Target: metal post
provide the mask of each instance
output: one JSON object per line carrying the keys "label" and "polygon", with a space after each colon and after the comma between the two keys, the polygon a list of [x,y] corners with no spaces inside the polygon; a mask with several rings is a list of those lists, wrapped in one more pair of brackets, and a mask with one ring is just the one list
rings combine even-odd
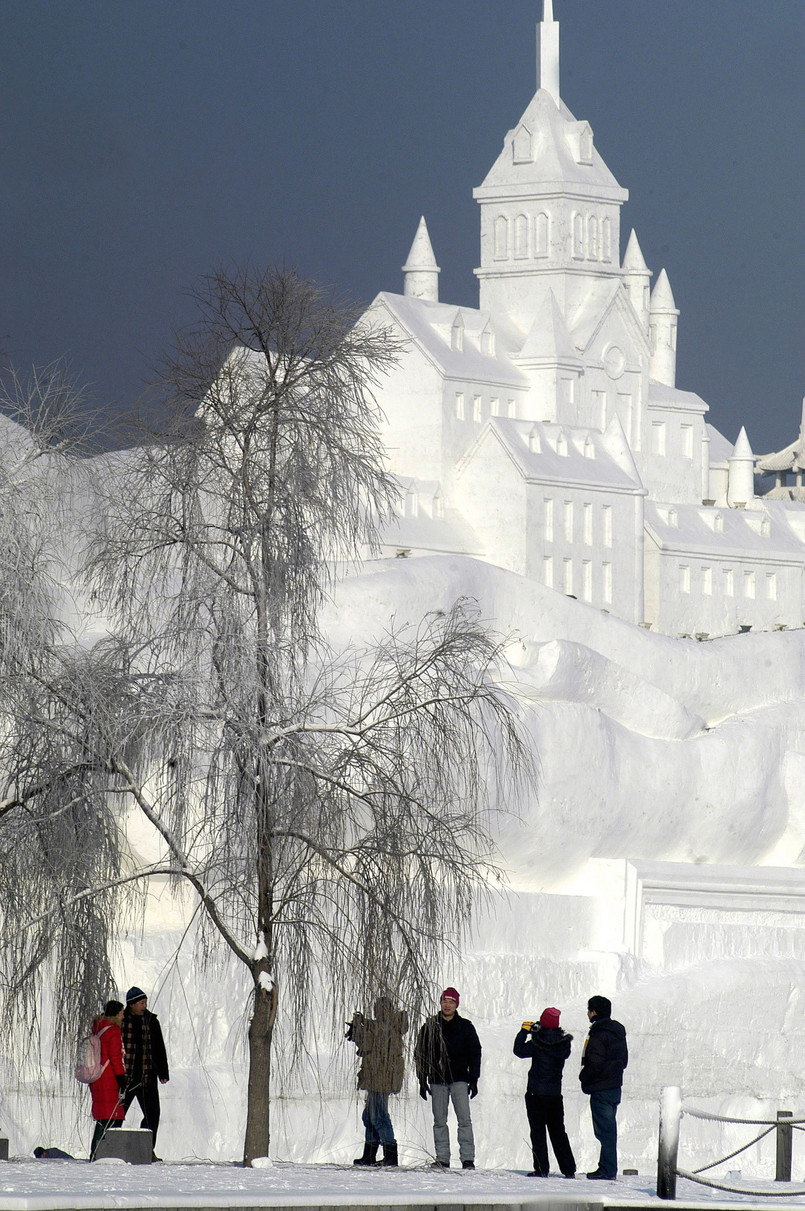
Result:
{"label": "metal post", "polygon": [[680,1086],[663,1087],[661,1095],[659,1126],[658,1166],[657,1175],[657,1194],[660,1199],[672,1200],[676,1199],[676,1185],[680,1122],[682,1111],[681,1104],[682,1098]]}
{"label": "metal post", "polygon": [[776,1130],[776,1173],[775,1180],[790,1182],[792,1166],[792,1127],[785,1123],[784,1119],[789,1119],[793,1116],[793,1112],[785,1110],[777,1110],[777,1117],[778,1124]]}

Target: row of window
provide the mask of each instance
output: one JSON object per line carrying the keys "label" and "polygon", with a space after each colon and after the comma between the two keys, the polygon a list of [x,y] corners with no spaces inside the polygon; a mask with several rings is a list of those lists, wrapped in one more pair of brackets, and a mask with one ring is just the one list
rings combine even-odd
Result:
{"label": "row of window", "polygon": [[[547,554],[543,560],[543,581],[547,587],[561,589],[565,594],[579,597],[586,602],[591,602],[593,595],[593,562],[585,559],[575,561],[570,557],[559,559]],[[608,604],[612,602],[612,563],[603,561],[600,565],[601,583],[601,600]]]}
{"label": "row of window", "polygon": [[573,216],[573,258],[609,262],[612,258],[611,220],[607,217],[600,219],[594,214],[583,215],[577,212]]}
{"label": "row of window", "polygon": [[[547,257],[550,250],[550,215],[543,210],[533,217],[523,212],[511,219],[505,215],[499,215],[495,218],[493,226],[495,260],[523,260]],[[572,215],[572,229],[573,233],[572,254],[574,259],[610,262],[612,258],[612,224],[608,217],[600,218],[594,214],[582,214],[577,212]]]}
{"label": "row of window", "polygon": [[516,216],[513,221],[503,215],[497,216],[494,222],[494,256],[496,260],[516,259],[521,260],[533,257],[546,257],[549,251],[550,239],[550,221],[547,212],[539,212],[532,221],[531,216],[524,213]]}
{"label": "row of window", "polygon": [[[654,420],[651,424],[651,450],[653,454],[664,456],[669,453],[668,443],[668,426],[666,421]],[[678,437],[678,448],[670,450],[670,453],[677,453],[686,458],[692,459],[694,451],[693,432],[693,425],[689,423],[684,423],[679,426]]]}
{"label": "row of window", "polygon": [[[565,541],[572,542],[576,539],[576,524],[580,513],[580,524],[581,540],[584,545],[592,546],[595,534],[595,506],[590,502],[582,502],[580,511],[576,507],[576,502],[570,501],[557,502],[550,498],[545,498],[543,502],[544,536],[546,542],[553,542],[561,522],[561,534]],[[604,547],[613,547],[612,505],[600,505],[599,510],[599,524],[597,537]]]}
{"label": "row of window", "polygon": [[439,520],[444,519],[444,505],[443,498],[439,495],[424,497],[415,489],[411,489],[405,494],[404,505],[404,516],[409,517],[418,517],[421,511]]}
{"label": "row of window", "polygon": [[[773,571],[758,574],[754,569],[739,569],[725,568],[715,575],[712,567],[703,567],[699,569],[699,589],[703,595],[709,596],[719,592],[719,586],[724,597],[734,597],[736,593],[736,581],[741,588],[743,597],[753,599],[757,598],[759,585],[765,587],[765,600],[777,600],[777,573]],[[681,592],[687,594],[691,593],[692,571],[690,565],[679,563],[679,584]]]}
{"label": "row of window", "polygon": [[455,414],[457,419],[462,421],[470,419],[476,423],[480,423],[488,416],[496,417],[503,416],[516,419],[517,415],[516,400],[509,398],[504,403],[497,397],[492,397],[489,402],[488,411],[482,395],[478,394],[473,395],[470,403],[463,392],[457,392],[455,396]]}

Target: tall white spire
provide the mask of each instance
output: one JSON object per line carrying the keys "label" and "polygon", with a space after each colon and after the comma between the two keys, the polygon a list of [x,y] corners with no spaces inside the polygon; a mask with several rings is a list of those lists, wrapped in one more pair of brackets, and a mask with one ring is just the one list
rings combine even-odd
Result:
{"label": "tall white spire", "polygon": [[559,75],[559,23],[554,20],[552,0],[543,0],[543,19],[537,26],[537,88],[547,91],[558,106],[560,102]]}
{"label": "tall white spire", "polygon": [[436,262],[424,216],[422,216],[419,223],[416,234],[403,269],[404,277],[404,295],[438,303],[438,277],[440,270]]}

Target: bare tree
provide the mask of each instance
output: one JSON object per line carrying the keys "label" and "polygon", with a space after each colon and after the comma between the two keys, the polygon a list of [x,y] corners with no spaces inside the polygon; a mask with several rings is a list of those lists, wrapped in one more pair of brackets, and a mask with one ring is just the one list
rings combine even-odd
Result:
{"label": "bare tree", "polygon": [[272,1044],[276,1021],[288,1028],[287,1051],[298,1049],[313,980],[325,973],[337,1014],[366,994],[388,993],[416,1010],[429,992],[429,975],[443,945],[468,925],[473,895],[486,885],[493,865],[489,814],[503,769],[514,779],[525,764],[513,709],[493,681],[500,650],[469,601],[389,634],[374,647],[335,656],[318,631],[318,609],[339,568],[370,546],[397,490],[384,469],[373,390],[397,353],[389,333],[363,327],[354,311],[289,271],[244,271],[209,277],[197,294],[201,318],[165,368],[167,423],[139,449],[112,459],[86,574],[110,622],[110,637],[47,682],[61,760],[82,766],[82,800],[108,822],[110,794],[126,796],[153,828],[167,858],[149,870],[128,870],[121,856],[103,886],[161,871],[190,884],[199,899],[207,947],[222,945],[249,971],[252,991],[245,1163],[268,1152]]}
{"label": "bare tree", "polygon": [[71,740],[81,663],[76,654],[69,586],[76,554],[68,540],[77,499],[86,494],[85,437],[98,431],[97,415],[88,408],[84,391],[65,363],[55,363],[24,376],[12,369],[0,380],[0,710],[0,902],[2,909],[0,984],[7,1032],[23,1022],[27,1032],[38,1009],[43,971],[64,994],[55,1003],[57,1040],[68,1046],[74,1038],[75,1023],[95,1008],[112,981],[107,957],[111,915],[102,887],[120,875],[118,828],[107,810],[97,811],[98,789],[94,758],[88,763],[85,748]]}

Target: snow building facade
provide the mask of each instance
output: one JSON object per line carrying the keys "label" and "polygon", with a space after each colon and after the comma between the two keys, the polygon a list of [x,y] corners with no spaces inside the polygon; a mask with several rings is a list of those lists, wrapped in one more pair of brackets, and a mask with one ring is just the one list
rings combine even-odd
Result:
{"label": "snow building facade", "polygon": [[676,386],[678,312],[665,269],[653,280],[633,230],[621,259],[620,209],[628,197],[600,156],[590,124],[573,118],[559,90],[559,26],[546,0],[537,35],[538,89],[475,195],[480,207],[479,307],[471,308],[440,302],[438,264],[422,217],[405,265],[403,295],[381,292],[367,311],[367,320],[387,325],[404,343],[404,353],[381,391],[390,468],[402,479],[404,505],[384,537],[383,554],[411,555],[458,552],[486,560],[630,621],[670,635],[716,636],[747,630],[801,627],[804,619],[805,503],[783,492],[770,499],[755,496],[755,459],[743,428],[733,446],[706,421],[708,406],[699,395]]}

